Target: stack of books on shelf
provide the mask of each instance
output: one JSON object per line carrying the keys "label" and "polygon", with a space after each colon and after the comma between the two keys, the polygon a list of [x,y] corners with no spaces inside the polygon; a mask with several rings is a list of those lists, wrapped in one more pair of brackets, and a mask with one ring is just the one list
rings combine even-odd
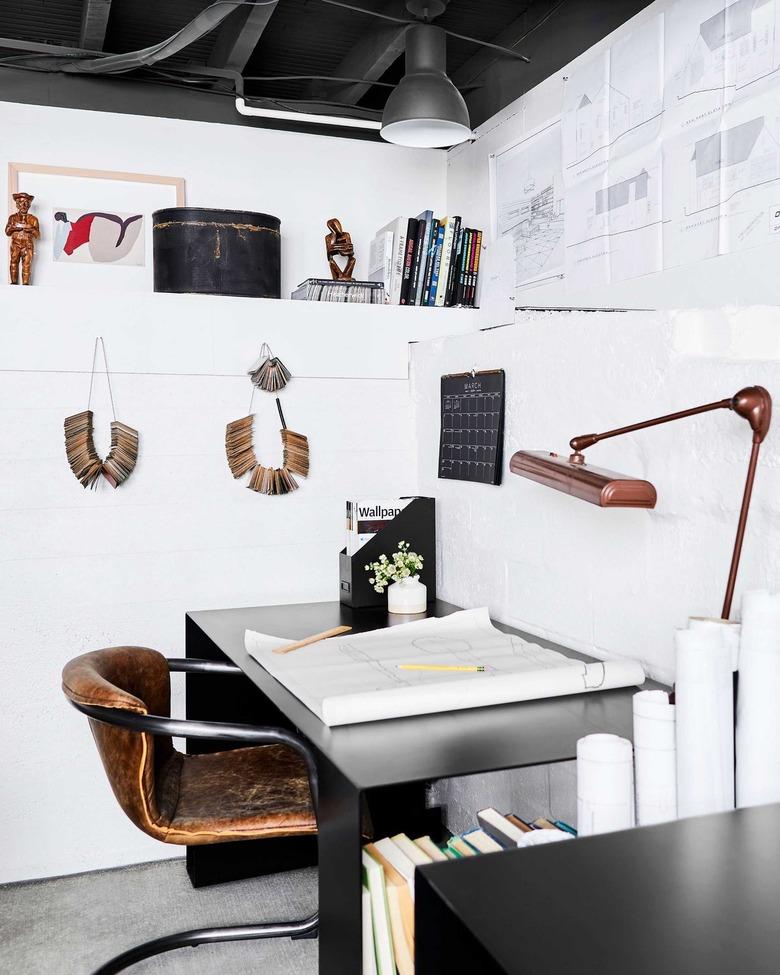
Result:
{"label": "stack of books on shelf", "polygon": [[359,281],[347,279],[333,279],[309,278],[302,282],[292,294],[291,299],[329,302],[370,303],[384,304],[385,300],[384,286],[379,281]]}
{"label": "stack of books on shelf", "polygon": [[377,840],[364,846],[362,854],[363,888],[362,893],[363,975],[414,975],[414,874],[416,867],[429,863],[542,844],[576,837],[576,830],[565,823],[540,817],[532,821],[525,821],[512,814],[502,815],[491,807],[478,812],[479,826],[460,835],[451,836],[445,843],[434,843],[430,836],[423,836],[413,840],[403,833]]}
{"label": "stack of books on shelf", "polygon": [[412,218],[399,217],[378,232],[371,244],[369,259],[370,279],[383,285],[389,303],[393,304],[444,307],[475,307],[482,241],[482,231],[464,227],[460,216],[435,218],[432,211],[428,210]]}

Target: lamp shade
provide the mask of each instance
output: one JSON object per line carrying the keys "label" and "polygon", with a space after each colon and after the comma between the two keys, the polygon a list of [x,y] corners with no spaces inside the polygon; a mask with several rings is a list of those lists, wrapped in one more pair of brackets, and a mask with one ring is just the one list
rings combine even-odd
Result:
{"label": "lamp shade", "polygon": [[648,481],[636,479],[604,469],[573,462],[554,453],[534,451],[518,451],[510,460],[511,472],[602,507],[654,508],[657,499],[654,486]]}
{"label": "lamp shade", "polygon": [[381,134],[386,141],[400,145],[423,148],[441,148],[461,143],[471,137],[470,119],[465,100],[446,74],[446,33],[441,29],[425,23],[408,29],[406,41],[406,74],[388,98],[383,114]]}

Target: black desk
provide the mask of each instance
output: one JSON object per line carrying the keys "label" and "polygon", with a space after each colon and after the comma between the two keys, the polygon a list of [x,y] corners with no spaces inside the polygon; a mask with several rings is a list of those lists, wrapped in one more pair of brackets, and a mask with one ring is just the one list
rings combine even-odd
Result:
{"label": "black desk", "polygon": [[416,874],[416,975],[468,971],[491,975],[778,975],[780,964],[780,804],[583,839],[545,847],[512,851],[422,867]]}
{"label": "black desk", "polygon": [[[592,732],[605,732],[632,737],[632,688],[334,728],[330,729],[244,651],[244,630],[249,628],[294,640],[345,623],[358,632],[392,624],[393,618],[381,611],[354,611],[333,602],[197,612],[186,614],[186,655],[235,662],[250,679],[237,688],[235,679],[222,678],[212,681],[200,676],[187,677],[187,718],[280,724],[300,730],[318,752],[320,779],[319,869],[320,873],[320,972],[324,975],[361,975],[361,885],[360,876],[361,804],[367,801],[378,836],[400,831],[436,832],[435,811],[425,809],[425,783],[435,779],[574,759],[577,739]],[[188,869],[195,885],[249,874],[249,844],[238,843],[188,849]],[[267,871],[306,862],[307,848],[290,840],[262,841]],[[437,616],[448,615],[459,607],[438,601],[429,608]],[[530,637],[541,644],[563,650],[548,641]],[[240,858],[235,872],[230,859]],[[567,650],[569,656],[591,659]]]}

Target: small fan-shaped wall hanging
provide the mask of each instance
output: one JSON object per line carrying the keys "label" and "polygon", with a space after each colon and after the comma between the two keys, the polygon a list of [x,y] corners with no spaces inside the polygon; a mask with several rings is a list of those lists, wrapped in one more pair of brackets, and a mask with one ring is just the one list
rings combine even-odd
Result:
{"label": "small fan-shaped wall hanging", "polygon": [[300,487],[294,475],[306,478],[309,472],[309,448],[307,436],[287,429],[279,398],[276,401],[282,425],[281,436],[283,448],[283,462],[280,468],[266,467],[257,461],[253,444],[253,417],[250,400],[250,414],[226,425],[226,451],[229,468],[236,480],[251,471],[247,488],[265,495],[284,495]]}
{"label": "small fan-shaped wall hanging", "polygon": [[248,372],[253,385],[265,391],[274,393],[284,389],[291,377],[291,373],[278,357],[272,354],[270,347],[266,342],[261,347],[259,358]]}
{"label": "small fan-shaped wall hanging", "polygon": [[[115,489],[131,475],[137,461],[139,445],[139,432],[117,420],[103,339],[99,337],[95,340],[87,410],[65,418],[64,425],[66,454],[70,468],[84,488],[95,488],[102,475]],[[98,342],[102,349],[110,399],[114,418],[111,424],[111,448],[105,460],[100,459],[93,442],[93,414],[90,408],[95,371]]]}

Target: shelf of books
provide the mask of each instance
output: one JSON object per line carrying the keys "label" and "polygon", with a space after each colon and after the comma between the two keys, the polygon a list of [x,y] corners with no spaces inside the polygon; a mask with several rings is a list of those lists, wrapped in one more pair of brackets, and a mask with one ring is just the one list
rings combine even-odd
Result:
{"label": "shelf of books", "polygon": [[363,975],[415,975],[414,936],[415,931],[414,888],[416,867],[438,861],[453,860],[569,840],[577,836],[576,830],[565,822],[539,817],[529,822],[511,813],[503,814],[492,807],[478,811],[475,826],[460,835],[444,833],[433,838],[429,835],[413,836],[403,833],[382,837],[364,845],[362,852],[362,889]]}
{"label": "shelf of books", "polygon": [[292,295],[293,299],[321,302],[386,304],[405,306],[473,309],[478,307],[479,275],[483,247],[481,230],[466,227],[460,216],[436,218],[430,209],[414,217],[399,217],[377,232],[370,245],[368,280],[334,280],[311,277],[300,283]]}

